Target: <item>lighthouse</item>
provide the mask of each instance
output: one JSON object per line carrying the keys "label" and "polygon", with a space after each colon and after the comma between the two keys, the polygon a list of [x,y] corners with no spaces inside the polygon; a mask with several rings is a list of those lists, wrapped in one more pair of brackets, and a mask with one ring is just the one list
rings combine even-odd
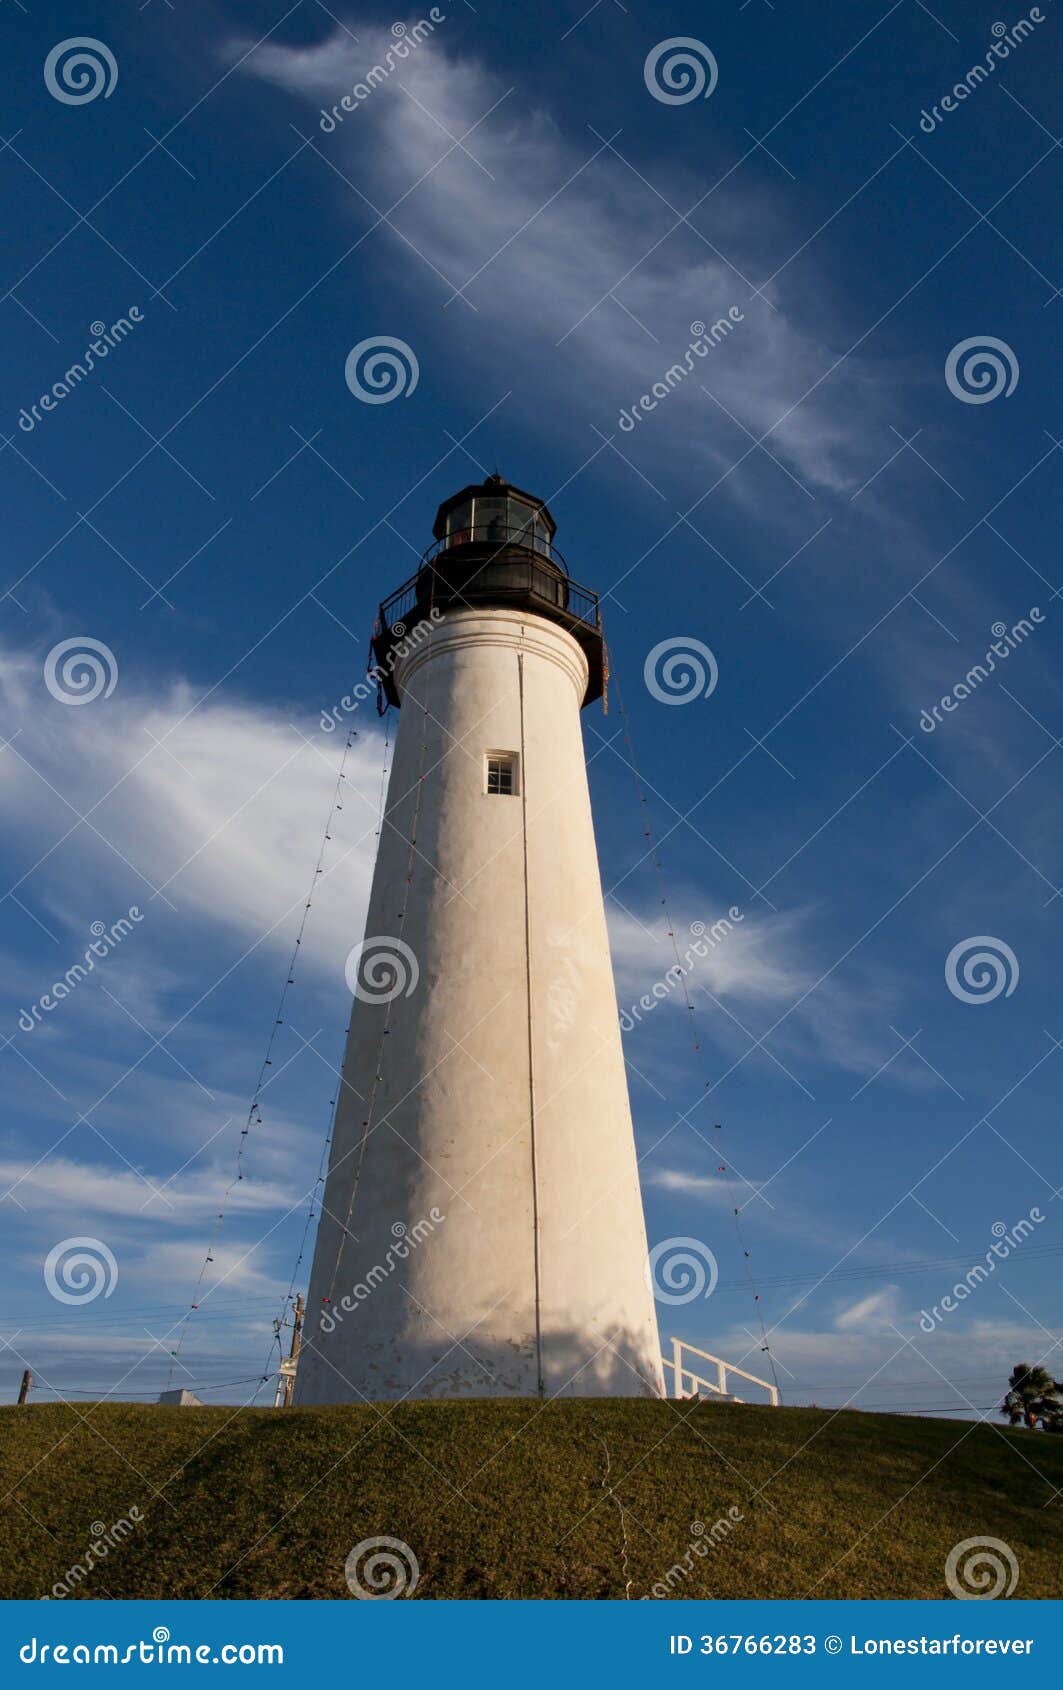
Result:
{"label": "lighthouse", "polygon": [[664,1395],[635,1149],[579,715],[604,694],[607,661],[597,594],[575,583],[554,543],[555,524],[544,502],[495,476],[444,501],[418,573],[382,604],[373,648],[377,675],[399,722],[364,937],[351,951],[346,975],[354,997],[316,1243],[294,1402],[301,1405],[420,1397]]}

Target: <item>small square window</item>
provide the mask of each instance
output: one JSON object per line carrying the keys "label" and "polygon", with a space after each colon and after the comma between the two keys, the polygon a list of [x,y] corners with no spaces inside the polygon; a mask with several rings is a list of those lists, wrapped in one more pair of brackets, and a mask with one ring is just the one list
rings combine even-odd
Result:
{"label": "small square window", "polygon": [[485,790],[487,795],[500,795],[511,796],[517,793],[516,765],[517,759],[514,753],[488,753],[485,762]]}

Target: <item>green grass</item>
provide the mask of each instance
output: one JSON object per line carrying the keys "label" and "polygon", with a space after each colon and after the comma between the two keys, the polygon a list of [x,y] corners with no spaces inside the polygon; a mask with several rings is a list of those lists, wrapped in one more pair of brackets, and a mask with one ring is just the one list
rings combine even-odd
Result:
{"label": "green grass", "polygon": [[[137,1507],[144,1519],[71,1593],[85,1597],[349,1598],[343,1566],[351,1548],[368,1537],[396,1537],[411,1547],[421,1570],[414,1598],[617,1598],[646,1596],[674,1565],[690,1560],[690,1573],[673,1585],[674,1596],[735,1598],[798,1597],[936,1598],[948,1594],[943,1571],[949,1550],[961,1539],[987,1535],[1007,1542],[1020,1563],[1019,1597],[1063,1597],[1060,1523],[1063,1439],[959,1422],[798,1409],[593,1399],[549,1403],[498,1399],[275,1411],[128,1405],[44,1405],[0,1409],[0,1464],[7,1528],[0,1536],[0,1596],[41,1597],[89,1550],[94,1521],[108,1527]],[[734,1507],[742,1511],[730,1534],[702,1558],[691,1554],[693,1521],[709,1527]]]}

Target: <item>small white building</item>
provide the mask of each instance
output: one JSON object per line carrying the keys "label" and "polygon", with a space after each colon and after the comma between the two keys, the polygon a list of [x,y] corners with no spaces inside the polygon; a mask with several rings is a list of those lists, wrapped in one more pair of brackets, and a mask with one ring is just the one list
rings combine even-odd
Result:
{"label": "small white building", "polygon": [[158,1405],[177,1406],[204,1406],[201,1400],[194,1393],[182,1388],[163,1391],[158,1399]]}

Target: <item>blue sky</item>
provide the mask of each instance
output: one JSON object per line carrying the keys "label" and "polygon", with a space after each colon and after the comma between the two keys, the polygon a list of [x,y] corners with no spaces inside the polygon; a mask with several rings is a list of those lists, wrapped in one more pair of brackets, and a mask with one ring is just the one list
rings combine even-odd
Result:
{"label": "blue sky", "polygon": [[[319,121],[426,11],[152,2],[143,8],[5,7],[3,462],[6,538],[0,649],[3,713],[3,1178],[7,1265],[0,1388],[33,1366],[41,1391],[156,1391],[231,1169],[330,802],[340,744],[319,722],[363,673],[376,603],[413,570],[441,498],[493,468],[548,498],[573,575],[600,591],[612,664],[629,714],[677,931],[739,909],[742,919],[690,978],[702,1056],[673,994],[625,1038],[651,1242],[694,1236],[720,1263],[714,1296],[661,1312],[661,1328],[758,1370],[760,1337],[730,1210],[737,1202],[786,1399],[969,1412],[998,1402],[1011,1364],[1044,1355],[1058,1373],[1061,842],[1060,344],[1063,298],[1058,8],[1045,0],[1027,37],[947,110],[939,103],[1020,16],[947,0],[828,6],[816,31],[786,0],[689,9],[638,4],[441,5],[442,20],[329,132]],[[363,707],[337,823],[247,1161],[181,1361],[208,1400],[239,1400],[262,1367],[304,1230],[347,1012],[342,960],[361,932],[384,762],[382,725]],[[609,714],[588,710],[585,730],[621,1006],[651,990],[671,961],[614,694]],[[119,1267],[112,1294],[70,1307],[49,1296],[41,1270],[54,1244],[83,1235],[106,1243]],[[383,336],[403,341],[417,362],[416,386],[383,404],[360,403],[343,378],[351,347]],[[719,669],[712,695],[666,705],[645,684],[646,657],[664,640],[708,645]],[[654,98],[643,70],[655,46],[693,36],[718,70],[711,98]],[[82,35],[106,44],[110,93],[72,103],[54,97],[41,72],[53,46]],[[105,645],[114,686],[77,708],[45,685],[46,657],[66,639]],[[979,935],[998,941],[1010,990],[968,1003],[948,990],[945,959]],[[1036,1208],[1032,1234],[931,1334],[919,1322],[995,1241]],[[84,983],[25,1031],[19,1017],[134,905],[140,917]],[[630,429],[619,418],[686,356],[693,329],[732,312],[733,329]],[[131,328],[53,409],[21,423],[94,337],[136,307]],[[919,722],[1022,617],[1031,631],[928,732]],[[1012,390],[987,398],[988,365],[945,379],[952,349],[990,337]]]}

